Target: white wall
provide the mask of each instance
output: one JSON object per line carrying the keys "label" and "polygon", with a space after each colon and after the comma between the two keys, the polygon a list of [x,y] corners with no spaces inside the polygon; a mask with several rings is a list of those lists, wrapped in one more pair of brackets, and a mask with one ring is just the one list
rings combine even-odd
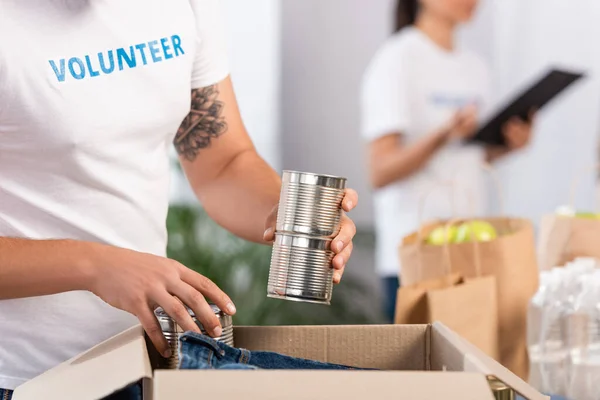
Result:
{"label": "white wall", "polygon": [[281,0],[225,0],[224,3],[230,39],[231,73],[244,122],[260,154],[275,168],[280,168],[280,92],[281,70]]}
{"label": "white wall", "polygon": [[583,170],[597,162],[600,103],[600,86],[598,81],[600,52],[597,42],[599,35],[600,6],[598,0],[495,0],[494,4],[496,80],[497,93],[503,98],[552,65],[561,65],[588,72],[589,77],[540,112],[534,140],[530,149],[501,164],[499,169],[505,188],[508,213],[528,217],[537,222],[543,214],[551,212],[559,205],[568,203],[571,183],[576,175],[583,175],[581,190],[577,193],[576,203],[579,209],[592,210],[595,205],[595,172]]}
{"label": "white wall", "polygon": [[[280,0],[223,0],[223,8],[227,29],[231,74],[243,119],[259,153],[275,168],[279,170],[281,163],[280,138],[280,92],[281,70],[281,35]],[[185,180],[178,172],[173,171],[171,197],[173,202],[196,202]]]}
{"label": "white wall", "polygon": [[[371,195],[366,173],[365,146],[359,131],[359,92],[361,77],[368,63],[378,47],[391,33],[396,0],[283,0],[282,19],[283,24],[282,119],[283,167],[288,168],[343,175],[349,177],[349,185],[359,190],[360,204],[352,216],[360,227],[369,228],[373,227]],[[490,0],[483,0],[476,19],[462,31],[459,40],[461,45],[467,45],[484,56],[489,62],[493,63],[493,8]]]}
{"label": "white wall", "polygon": [[[536,224],[543,214],[551,212],[559,205],[569,203],[571,184],[576,176],[582,176],[582,183],[575,200],[576,206],[583,210],[593,210],[596,202],[596,174],[588,167],[598,162],[598,142],[600,107],[600,52],[595,39],[600,37],[600,3],[596,0],[481,0],[480,8],[474,21],[460,34],[461,43],[481,54],[492,67],[496,102],[501,103],[514,96],[516,92],[550,66],[560,66],[589,72],[586,81],[571,89],[539,113],[534,139],[530,148],[521,154],[506,159],[495,166],[502,185],[506,213],[531,218]],[[491,186],[494,212],[500,212],[497,196]]]}
{"label": "white wall", "polygon": [[366,176],[366,165],[364,157],[364,145],[359,134],[359,86],[364,69],[380,43],[389,35],[393,0],[282,0],[283,45],[282,52],[282,122],[283,168],[294,169],[347,176],[348,185],[358,190],[360,195],[360,204],[352,215],[359,226],[372,226],[370,191]]}
{"label": "white wall", "polygon": [[458,39],[458,45],[467,48],[480,56],[492,67],[495,62],[495,53],[493,44],[495,40],[496,32],[494,26],[495,15],[494,0],[479,0],[479,3],[476,14],[471,22],[462,27],[459,32]]}
{"label": "white wall", "polygon": [[[349,185],[359,190],[361,201],[353,216],[360,227],[372,227],[370,192],[366,177],[364,146],[359,134],[359,112],[358,101],[361,76],[372,55],[391,30],[391,19],[395,0],[224,0],[229,29],[232,73],[244,120],[261,154],[278,169],[287,168],[343,175],[349,177]],[[502,99],[511,94],[545,67],[553,63],[570,64],[600,73],[600,54],[595,38],[600,37],[600,2],[596,0],[483,0],[474,22],[460,33],[460,42],[481,54],[493,67],[497,98]],[[577,170],[596,161],[600,86],[593,75],[586,83],[575,89],[541,113],[535,139],[531,149],[498,165],[507,201],[506,212],[538,220],[541,215],[568,201],[567,191]],[[577,201],[580,208],[592,208],[594,175],[588,173]]]}

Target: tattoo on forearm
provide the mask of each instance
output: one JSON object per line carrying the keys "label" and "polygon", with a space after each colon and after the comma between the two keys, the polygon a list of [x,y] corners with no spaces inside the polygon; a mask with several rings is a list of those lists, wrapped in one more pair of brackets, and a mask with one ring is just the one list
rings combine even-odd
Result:
{"label": "tattoo on forearm", "polygon": [[209,147],[212,140],[217,138],[226,132],[228,127],[223,116],[224,103],[218,100],[219,93],[217,85],[207,87],[193,90],[191,97],[191,109],[178,130],[174,142],[178,154],[190,162],[195,160],[200,150]]}

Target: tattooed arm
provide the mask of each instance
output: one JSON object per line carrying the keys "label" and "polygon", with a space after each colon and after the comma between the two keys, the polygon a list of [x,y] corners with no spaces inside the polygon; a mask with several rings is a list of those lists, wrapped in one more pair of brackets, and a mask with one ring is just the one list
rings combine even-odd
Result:
{"label": "tattooed arm", "polygon": [[209,215],[222,226],[240,237],[262,243],[266,219],[278,201],[281,182],[279,176],[257,153],[242,122],[230,77],[217,84],[192,91],[191,109],[178,131],[174,143],[187,177],[196,195]]}

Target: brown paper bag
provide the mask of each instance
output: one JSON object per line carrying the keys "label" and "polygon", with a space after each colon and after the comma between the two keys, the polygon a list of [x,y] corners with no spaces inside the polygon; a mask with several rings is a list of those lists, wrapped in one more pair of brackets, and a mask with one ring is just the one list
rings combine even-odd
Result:
{"label": "brown paper bag", "polygon": [[[538,255],[541,269],[546,270],[556,267],[562,266],[578,257],[589,257],[600,258],[600,248],[598,244],[600,240],[600,219],[589,219],[552,214],[543,217],[540,226],[538,244]],[[597,176],[600,171],[600,164],[594,164],[585,167],[576,173],[572,182],[569,197],[569,208],[573,210],[576,196],[582,179],[592,173]]]}
{"label": "brown paper bag", "polygon": [[591,257],[600,258],[600,220],[571,217],[556,215],[547,215],[542,218],[540,226],[538,246],[538,251],[540,262],[540,267],[545,270],[558,266],[562,266],[578,257]]}
{"label": "brown paper bag", "polygon": [[465,280],[456,273],[442,278],[425,281],[408,286],[403,286],[398,290],[395,323],[400,324],[423,324],[441,321],[453,330],[493,358],[498,358],[497,322],[496,283],[494,277],[482,277],[469,280]]}
{"label": "brown paper bag", "polygon": [[[521,377],[526,378],[528,369],[526,345],[526,319],[528,302],[538,288],[538,269],[536,259],[533,229],[529,221],[522,219],[500,218],[480,218],[494,225],[500,236],[493,241],[479,243],[479,251],[481,276],[495,276],[497,288],[499,355],[500,362]],[[401,265],[401,281],[403,285],[411,285],[423,280],[441,278],[447,274],[444,261],[444,246],[421,245],[419,239],[427,236],[430,231],[441,224],[426,226],[418,232],[404,238],[399,250]],[[462,244],[450,244],[448,248],[453,271],[467,278],[479,277],[478,265],[473,254],[474,248],[470,242]]]}

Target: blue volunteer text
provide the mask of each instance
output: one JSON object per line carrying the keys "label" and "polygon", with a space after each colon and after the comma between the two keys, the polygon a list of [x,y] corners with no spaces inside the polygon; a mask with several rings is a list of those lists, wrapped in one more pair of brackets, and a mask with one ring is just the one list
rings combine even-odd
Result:
{"label": "blue volunteer text", "polygon": [[59,82],[64,82],[67,77],[67,68],[71,77],[77,80],[83,79],[87,77],[93,78],[103,74],[111,74],[117,70],[121,71],[126,68],[135,68],[141,65],[146,65],[150,62],[155,63],[170,59],[185,54],[181,44],[181,39],[179,35],[174,35],[169,38],[165,37],[158,40],[153,40],[148,42],[132,45],[127,48],[118,48],[114,50],[108,50],[106,53],[100,52],[95,55],[86,55],[82,58],[78,57],[72,57],[68,59],[63,58],[58,60],[49,60],[50,65]]}

